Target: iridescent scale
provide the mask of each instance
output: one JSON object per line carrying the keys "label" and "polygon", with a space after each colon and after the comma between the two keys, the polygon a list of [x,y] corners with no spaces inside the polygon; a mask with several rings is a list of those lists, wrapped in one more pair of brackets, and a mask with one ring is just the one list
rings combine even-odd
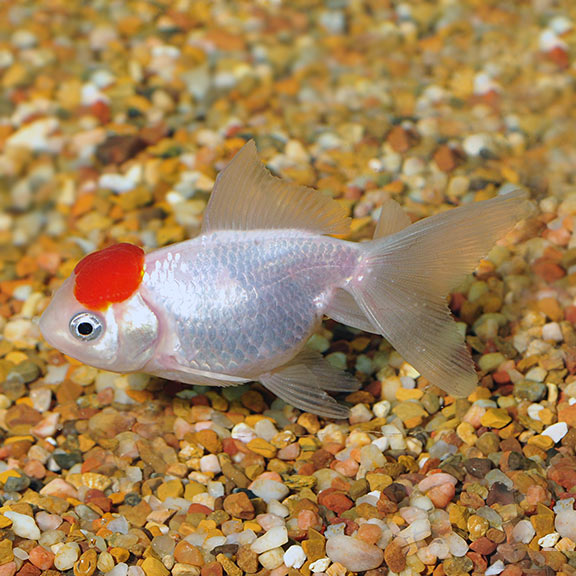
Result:
{"label": "iridescent scale", "polygon": [[211,234],[149,254],[146,259],[146,271],[141,292],[152,310],[159,310],[167,347],[177,358],[178,362],[192,369],[251,378],[286,362],[300,349],[319,323],[331,294],[335,288],[345,285],[357,266],[360,253],[356,245],[330,238],[297,231],[225,231]]}

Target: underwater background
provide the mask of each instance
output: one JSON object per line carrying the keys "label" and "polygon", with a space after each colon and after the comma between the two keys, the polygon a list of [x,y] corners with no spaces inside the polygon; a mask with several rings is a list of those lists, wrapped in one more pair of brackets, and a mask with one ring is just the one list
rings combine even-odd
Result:
{"label": "underwater background", "polygon": [[[0,0],[0,576],[55,574],[130,576],[220,576],[366,573],[370,576],[576,575],[576,333],[576,119],[576,4],[567,0],[436,0],[226,1]],[[350,240],[370,239],[383,201],[393,197],[414,220],[463,204],[493,197],[504,183],[527,188],[537,210],[494,248],[469,280],[452,294],[449,304],[479,367],[479,388],[467,399],[455,399],[430,385],[383,340],[327,320],[310,345],[363,381],[362,389],[342,399],[352,408],[349,421],[328,421],[287,406],[258,385],[222,389],[190,387],[141,375],[116,375],[84,366],[47,346],[35,323],[51,295],[85,254],[116,242],[131,242],[150,250],[197,235],[215,177],[242,145],[254,137],[262,159],[275,174],[334,196],[353,216]]]}

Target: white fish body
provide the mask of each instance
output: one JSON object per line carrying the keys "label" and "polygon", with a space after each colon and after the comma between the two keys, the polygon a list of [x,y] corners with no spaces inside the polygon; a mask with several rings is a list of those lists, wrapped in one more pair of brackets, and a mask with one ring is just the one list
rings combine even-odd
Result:
{"label": "white fish body", "polygon": [[[320,355],[305,350],[305,343],[326,315],[351,326],[382,335],[429,381],[456,395],[468,395],[478,383],[472,359],[446,305],[445,297],[525,212],[525,193],[520,190],[433,216],[413,224],[393,200],[384,205],[374,241],[360,244],[340,240],[327,235],[346,233],[349,222],[338,203],[313,191],[271,177],[257,158],[255,146],[250,141],[219,176],[206,211],[202,235],[142,256],[134,285],[126,270],[138,266],[137,248],[120,245],[128,255],[118,271],[115,246],[85,258],[55,296],[40,321],[45,340],[66,353],[92,365],[114,371],[141,371],[188,383],[227,386],[257,380],[294,406],[329,417],[344,418],[348,411],[325,391],[350,392],[359,386],[353,377],[330,366]],[[102,281],[107,299],[94,305],[85,298],[86,289],[91,296]]]}

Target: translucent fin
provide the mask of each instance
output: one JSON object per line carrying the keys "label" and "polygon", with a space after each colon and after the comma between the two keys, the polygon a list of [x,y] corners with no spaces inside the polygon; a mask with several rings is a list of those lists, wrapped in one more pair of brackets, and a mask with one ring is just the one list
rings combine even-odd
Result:
{"label": "translucent fin", "polygon": [[[358,305],[350,293],[342,289],[336,289],[330,301],[326,310],[326,315],[331,318],[343,324],[371,333],[379,333],[379,329],[375,328]],[[410,218],[404,211],[400,204],[390,198],[382,204],[381,213],[373,238],[376,239],[388,236],[396,233],[402,230],[411,224]]]}
{"label": "translucent fin", "polygon": [[363,274],[350,284],[350,289],[360,307],[369,319],[407,361],[432,383],[454,395],[466,396],[476,387],[477,377],[471,357],[446,305],[445,297],[465,276],[473,271],[480,258],[487,254],[494,243],[508,231],[527,213],[526,193],[517,189],[508,194],[448,211],[420,221],[398,233],[365,245],[366,253]]}
{"label": "translucent fin", "polygon": [[272,175],[259,160],[254,141],[249,141],[218,176],[204,215],[202,232],[207,233],[219,230],[291,229],[300,229],[322,234],[346,234],[349,230],[350,221],[345,211],[337,202],[315,190],[282,180]]}
{"label": "translucent fin", "polygon": [[153,370],[149,372],[155,375],[167,379],[195,385],[216,386],[222,387],[237,386],[251,381],[250,379],[240,378],[229,375],[196,370],[180,362],[174,357],[164,357],[162,360],[163,370]]}
{"label": "translucent fin", "polygon": [[334,368],[320,355],[310,351],[305,351],[299,355],[291,362],[274,372],[263,375],[258,379],[263,385],[286,402],[304,411],[310,412],[324,417],[339,419],[347,418],[349,414],[349,409],[342,405],[338,404],[336,400],[327,394],[325,390],[341,392],[351,392],[358,389],[359,383],[350,375]]}
{"label": "translucent fin", "polygon": [[388,199],[381,205],[381,213],[373,238],[376,239],[391,235],[399,232],[411,224],[411,220],[399,203],[392,199]]}
{"label": "translucent fin", "polygon": [[328,304],[325,314],[336,321],[351,327],[375,334],[379,333],[379,329],[373,326],[357,303],[352,295],[343,289],[336,289]]}

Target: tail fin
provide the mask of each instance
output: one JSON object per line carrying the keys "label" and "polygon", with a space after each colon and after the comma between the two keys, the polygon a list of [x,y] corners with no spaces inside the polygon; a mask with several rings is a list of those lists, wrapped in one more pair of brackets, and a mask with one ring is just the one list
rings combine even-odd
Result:
{"label": "tail fin", "polygon": [[375,329],[385,337],[407,361],[432,383],[456,396],[465,396],[471,393],[477,384],[477,377],[470,354],[451,316],[445,299],[449,292],[474,270],[479,260],[488,253],[495,242],[513,228],[514,224],[528,214],[527,194],[523,190],[515,189],[493,199],[464,206],[421,220],[390,236],[376,239],[364,246],[366,251],[361,273],[346,287],[354,297],[358,306]]}

